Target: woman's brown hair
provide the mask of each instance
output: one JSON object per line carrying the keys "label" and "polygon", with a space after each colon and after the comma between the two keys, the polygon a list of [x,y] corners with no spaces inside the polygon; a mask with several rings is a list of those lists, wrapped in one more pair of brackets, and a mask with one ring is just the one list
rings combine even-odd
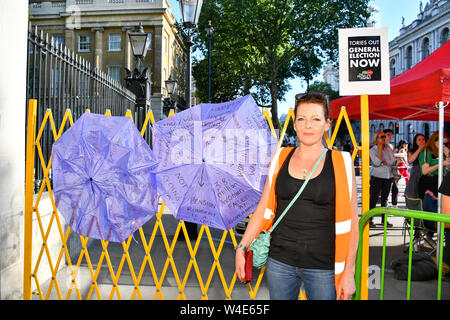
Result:
{"label": "woman's brown hair", "polygon": [[[425,147],[428,150],[432,152],[435,157],[437,157],[439,154],[439,150],[435,143],[439,138],[439,131],[435,131],[432,135],[428,140]],[[448,140],[448,136],[447,132],[444,131],[443,133],[443,137]]]}
{"label": "woman's brown hair", "polygon": [[328,101],[328,96],[322,93],[316,92],[306,92],[308,93],[297,94],[295,97],[295,107],[294,112],[296,117],[297,115],[297,111],[299,106],[303,103],[316,103],[321,105],[324,113],[325,119],[326,120],[330,120],[330,113]]}

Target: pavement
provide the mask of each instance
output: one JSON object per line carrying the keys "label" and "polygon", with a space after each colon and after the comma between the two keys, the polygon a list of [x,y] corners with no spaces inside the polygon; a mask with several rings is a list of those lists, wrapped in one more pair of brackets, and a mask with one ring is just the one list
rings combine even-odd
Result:
{"label": "pavement", "polygon": [[[229,298],[236,300],[250,300],[249,289],[236,280],[230,298],[226,292],[232,281],[234,273],[234,248],[228,232],[221,248],[220,243],[224,231],[210,228],[211,238],[203,232],[195,257],[196,264],[192,263],[186,240],[178,240],[173,248],[172,254],[174,265],[169,261],[167,251],[172,249],[172,241],[179,223],[166,209],[161,218],[167,242],[165,242],[160,229],[153,230],[157,219],[155,217],[142,227],[147,243],[155,231],[156,233],[150,252],[151,262],[154,266],[155,274],[150,270],[149,261],[140,273],[146,255],[140,234],[136,232],[129,248],[130,262],[132,263],[136,278],[140,276],[139,291],[143,299],[162,299],[174,300],[181,297],[190,300],[198,300],[204,298],[212,300],[222,300]],[[108,252],[110,264],[104,258],[97,274],[98,291],[92,285],[92,279],[85,257],[77,274],[77,282],[81,299],[118,299],[119,294],[122,299],[139,298],[132,295],[135,288],[127,259],[123,262],[120,276],[116,282],[119,290],[115,290],[112,279],[116,277],[121,260],[125,258],[121,244],[109,243]],[[394,225],[387,230],[386,267],[383,296],[383,300],[405,300],[407,296],[407,281],[396,280],[394,272],[390,266],[391,262],[407,254],[408,237],[404,246],[403,217],[389,217],[388,221]],[[374,222],[380,224],[379,228],[371,229],[369,233],[369,300],[380,300],[383,233],[380,217],[375,217]],[[437,279],[428,281],[413,281],[411,287],[411,300],[437,300],[438,284]],[[72,283],[67,267],[57,273],[58,284],[63,298],[74,299],[78,298],[74,289],[65,297]],[[88,248],[90,261],[95,273],[103,251],[99,242],[95,239]],[[256,294],[256,300],[268,300],[269,294],[264,276]],[[450,300],[450,283],[442,281],[441,300]],[[398,208],[405,208],[403,193],[405,183],[403,178],[399,183],[399,195]],[[211,241],[214,245],[214,251],[220,252],[219,267],[210,246]],[[161,291],[156,291],[155,276],[159,280],[163,277]],[[180,296],[177,282],[185,283],[184,296]],[[255,290],[255,283],[260,270],[254,269],[254,279],[251,290]],[[203,296],[199,286],[200,281],[204,287],[208,287],[207,296]],[[361,195],[361,178],[357,177],[358,194]],[[56,290],[52,289],[49,299],[57,299]],[[209,283],[207,282],[212,269],[213,274]],[[359,198],[359,209],[361,212],[361,198]],[[41,288],[47,288],[49,284],[43,284]],[[430,251],[425,246],[422,251]],[[224,283],[219,275],[223,274]],[[391,206],[391,197],[387,206]],[[32,298],[39,299],[38,295]]]}

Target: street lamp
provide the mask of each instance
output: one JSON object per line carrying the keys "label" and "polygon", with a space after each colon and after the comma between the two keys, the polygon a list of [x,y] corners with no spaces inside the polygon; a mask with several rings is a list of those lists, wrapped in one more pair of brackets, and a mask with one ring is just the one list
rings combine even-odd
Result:
{"label": "street lamp", "polygon": [[[136,114],[135,118],[136,124],[140,129],[144,122],[145,115],[150,107],[151,95],[151,72],[150,67],[143,67],[143,61],[147,52],[150,40],[149,34],[144,32],[142,23],[140,23],[136,32],[129,33],[129,39],[133,54],[136,60],[135,69],[131,71],[125,68],[126,72],[125,85],[126,88],[135,94],[136,98]],[[146,139],[150,139],[147,133],[146,134]]]}
{"label": "street lamp", "polygon": [[169,76],[169,79],[165,81],[165,85],[167,92],[169,96],[173,96],[172,95],[177,89],[177,81],[171,78],[173,77]]}
{"label": "street lamp", "polygon": [[196,28],[198,21],[201,9],[203,2],[203,0],[179,0],[181,13],[182,14],[183,26],[188,29],[191,29]]}
{"label": "street lamp", "polygon": [[140,23],[137,31],[135,32],[129,33],[129,39],[131,46],[133,56],[135,56],[138,62],[142,64],[142,60],[143,60],[147,52],[149,46],[150,38],[148,33],[145,33],[143,28],[142,23]]}
{"label": "street lamp", "polygon": [[175,110],[177,102],[172,100],[172,95],[176,92],[177,88],[177,81],[173,79],[172,78],[170,74],[169,79],[165,80],[165,86],[169,97],[164,100],[164,104],[163,111],[164,115],[167,116],[169,115],[170,109],[174,108]]}
{"label": "street lamp", "polygon": [[198,21],[203,1],[204,0],[179,0],[181,15],[182,15],[183,25],[188,31],[186,44],[187,48],[187,62],[186,81],[185,98],[186,104],[186,108],[191,108],[191,88],[192,66],[191,58],[192,52],[192,46],[193,46],[191,30],[196,28]]}
{"label": "street lamp", "polygon": [[[187,49],[187,60],[186,83],[185,94],[186,108],[191,108],[191,90],[192,64],[191,59],[193,42],[192,41],[192,34],[191,30],[196,29],[203,2],[203,0],[178,0],[180,5],[180,9],[182,17],[183,22],[183,26],[188,30],[187,37],[186,45]],[[198,234],[197,225],[193,223],[185,222],[185,225],[188,233],[191,238],[197,238]]]}
{"label": "street lamp", "polygon": [[207,31],[208,39],[208,102],[211,103],[211,37],[214,30],[214,29],[211,24],[211,20],[208,21],[208,25],[205,29],[206,33]]}

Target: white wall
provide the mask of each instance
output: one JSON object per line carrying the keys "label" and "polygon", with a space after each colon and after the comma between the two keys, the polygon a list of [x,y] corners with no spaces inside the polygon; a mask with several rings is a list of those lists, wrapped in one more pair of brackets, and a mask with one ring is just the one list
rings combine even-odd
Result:
{"label": "white wall", "polygon": [[1,45],[0,56],[0,133],[1,140],[0,161],[0,299],[20,299],[22,294],[23,276],[23,223],[24,201],[25,153],[25,129],[26,83],[27,24],[28,18],[28,0],[0,0],[0,41]]}

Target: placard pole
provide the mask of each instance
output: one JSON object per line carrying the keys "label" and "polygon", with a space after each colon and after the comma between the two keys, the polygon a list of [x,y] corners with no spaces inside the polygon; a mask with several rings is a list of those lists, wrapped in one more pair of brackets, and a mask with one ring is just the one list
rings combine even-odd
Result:
{"label": "placard pole", "polygon": [[[370,209],[370,171],[369,167],[370,163],[370,159],[369,150],[370,146],[369,117],[369,106],[368,95],[361,95],[361,122],[362,152],[362,214],[365,214]],[[364,229],[362,237],[363,237],[362,263],[361,268],[361,300],[368,300],[368,277],[369,255],[369,225],[367,224]]]}

